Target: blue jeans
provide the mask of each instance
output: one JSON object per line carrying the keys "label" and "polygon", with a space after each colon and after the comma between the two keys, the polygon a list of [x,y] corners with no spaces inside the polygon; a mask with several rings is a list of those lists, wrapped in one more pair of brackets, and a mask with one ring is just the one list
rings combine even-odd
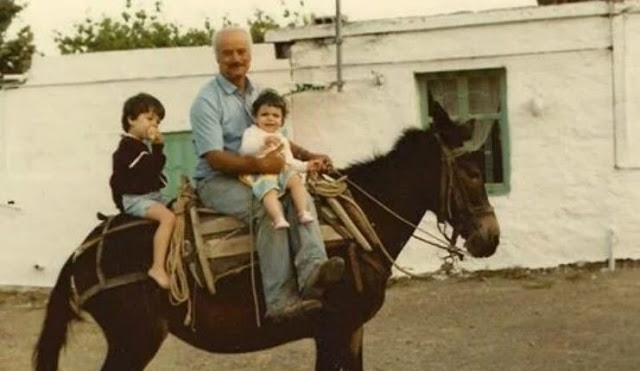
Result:
{"label": "blue jeans", "polygon": [[[205,206],[210,207],[221,213],[234,216],[248,224],[252,215],[254,224],[255,246],[258,254],[267,312],[274,313],[299,296],[299,290],[303,290],[308,277],[316,267],[327,259],[324,243],[317,219],[317,214],[311,197],[307,195],[309,209],[317,221],[303,225],[298,224],[296,210],[288,193],[281,200],[287,220],[292,226],[288,229],[274,229],[271,225],[271,220],[260,201],[253,197],[251,189],[239,181],[236,176],[217,174],[211,177],[198,181],[197,188],[199,196]],[[250,204],[254,212],[250,213]]]}

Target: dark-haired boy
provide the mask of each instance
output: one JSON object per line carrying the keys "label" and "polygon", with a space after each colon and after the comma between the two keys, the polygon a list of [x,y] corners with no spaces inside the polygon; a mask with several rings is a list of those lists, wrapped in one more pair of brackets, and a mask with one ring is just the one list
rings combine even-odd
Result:
{"label": "dark-haired boy", "polygon": [[[153,262],[148,274],[163,288],[168,288],[170,280],[165,268],[165,258],[175,223],[175,216],[166,206],[166,201],[160,191],[166,184],[166,179],[162,172],[166,159],[162,151],[164,139],[158,127],[165,114],[164,105],[156,98],[144,92],[130,98],[124,103],[121,121],[124,132],[117,149],[113,154],[113,171],[110,181],[113,200],[120,211],[135,216],[158,221],[159,225],[155,233],[153,241]],[[151,143],[150,149],[145,140]]]}

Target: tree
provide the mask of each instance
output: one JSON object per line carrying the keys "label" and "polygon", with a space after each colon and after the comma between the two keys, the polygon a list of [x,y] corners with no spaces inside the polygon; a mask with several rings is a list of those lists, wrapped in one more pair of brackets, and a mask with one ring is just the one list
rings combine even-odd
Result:
{"label": "tree", "polygon": [[6,33],[14,18],[20,11],[24,9],[24,5],[20,5],[16,4],[15,0],[0,0],[0,76],[7,74],[18,74],[26,72],[31,66],[32,57],[35,51],[35,47],[33,43],[33,33],[28,25],[19,30],[14,39],[7,39]]}
{"label": "tree", "polygon": [[190,28],[185,31],[181,26],[166,22],[162,18],[162,1],[156,1],[152,12],[148,12],[143,9],[134,11],[131,0],[126,0],[125,8],[120,18],[115,20],[103,15],[101,19],[95,20],[88,18],[83,22],[74,24],[74,34],[67,37],[56,31],[54,40],[62,54],[67,54],[114,50],[123,50],[147,48],[209,45],[213,30],[207,19],[204,24],[202,29]]}
{"label": "tree", "polygon": [[[63,35],[57,31],[54,40],[62,54],[84,53],[99,51],[185,46],[195,46],[210,45],[211,36],[214,30],[211,26],[209,20],[205,21],[203,28],[191,28],[184,32],[180,26],[166,22],[162,17],[162,4],[160,0],[156,1],[153,10],[149,12],[143,9],[135,11],[132,6],[132,0],[126,0],[125,8],[118,20],[103,15],[99,20],[88,18],[83,22],[72,25],[74,29],[72,35]],[[274,17],[261,10],[256,10],[252,16],[246,21],[254,42],[259,43],[264,42],[264,33],[271,29],[300,26],[310,23],[310,16],[303,13],[304,1],[299,1],[299,9],[295,10],[289,9],[285,1],[281,0],[283,24],[278,23]],[[226,16],[222,16],[222,27],[237,24]]]}
{"label": "tree", "polygon": [[254,11],[253,18],[248,19],[247,22],[252,39],[254,43],[264,43],[264,36],[266,32],[271,29],[276,29],[280,27],[273,17],[267,14],[262,10],[259,9]]}
{"label": "tree", "polygon": [[263,43],[265,34],[268,30],[277,29],[285,27],[290,27],[290,28],[307,25],[311,22],[311,15],[305,13],[303,9],[304,7],[304,0],[299,0],[299,10],[290,9],[284,0],[280,0],[280,3],[283,8],[282,17],[285,23],[283,24],[278,23],[273,16],[267,14],[262,10],[259,9],[255,10],[253,16],[247,20],[247,23],[254,43]]}

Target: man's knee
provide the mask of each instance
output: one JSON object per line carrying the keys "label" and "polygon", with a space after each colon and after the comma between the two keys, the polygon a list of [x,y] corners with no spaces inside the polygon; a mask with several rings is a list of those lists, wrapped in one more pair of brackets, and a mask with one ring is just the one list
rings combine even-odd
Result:
{"label": "man's knee", "polygon": [[207,206],[217,209],[225,209],[240,205],[248,205],[252,198],[251,189],[238,181],[233,181],[229,180],[221,181],[209,180],[211,181],[204,181],[198,185],[198,195],[203,203]]}

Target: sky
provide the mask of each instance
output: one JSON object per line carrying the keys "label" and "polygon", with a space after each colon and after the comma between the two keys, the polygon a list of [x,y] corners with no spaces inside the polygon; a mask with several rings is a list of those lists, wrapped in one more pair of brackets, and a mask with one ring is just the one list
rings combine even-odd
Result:
{"label": "sky", "polygon": [[[188,27],[196,27],[201,28],[207,18],[211,20],[213,27],[218,28],[224,15],[237,24],[245,24],[245,20],[258,8],[278,19],[285,8],[321,15],[335,15],[336,0],[304,0],[304,5],[300,6],[300,0],[162,0],[165,20]],[[18,3],[26,3],[27,7],[21,12],[10,32],[23,25],[30,25],[35,35],[35,42],[38,50],[46,55],[58,54],[54,41],[54,31],[59,31],[63,34],[70,34],[73,29],[72,25],[83,21],[86,17],[99,18],[103,15],[118,17],[125,6],[125,0],[18,0]],[[351,21],[397,17],[426,15],[481,10],[493,8],[503,8],[535,5],[537,0],[350,0],[340,0],[342,12]],[[156,0],[132,0],[134,9],[139,8],[151,9]]]}

